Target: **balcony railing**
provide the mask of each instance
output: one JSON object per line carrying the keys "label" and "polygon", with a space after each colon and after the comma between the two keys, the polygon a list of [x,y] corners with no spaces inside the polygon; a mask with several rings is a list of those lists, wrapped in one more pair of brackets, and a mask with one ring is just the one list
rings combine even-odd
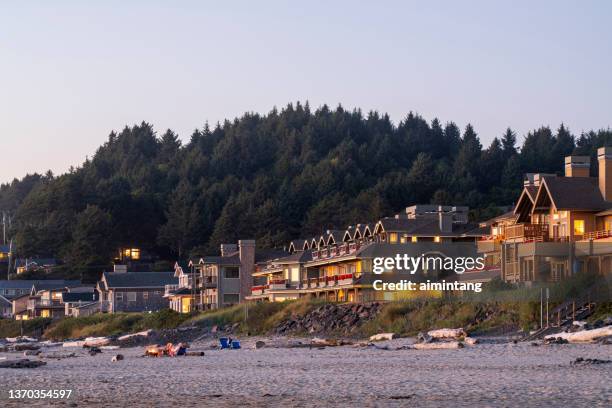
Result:
{"label": "balcony railing", "polygon": [[595,240],[608,238],[612,238],[612,230],[599,230],[601,231],[597,231],[589,232],[585,233],[583,239],[588,240]]}
{"label": "balcony railing", "polygon": [[164,292],[166,296],[171,292],[178,290],[179,286],[178,284],[168,284],[166,285],[165,286],[165,290]]}
{"label": "balcony railing", "polygon": [[31,309],[41,307],[51,307],[62,308],[65,306],[64,305],[61,301],[57,300],[29,300],[28,303],[28,307]]}
{"label": "balcony railing", "polygon": [[251,294],[254,295],[262,295],[264,292],[268,287],[268,285],[259,285],[257,286],[253,286],[251,290]]}
{"label": "balcony railing", "polygon": [[548,240],[549,232],[549,228],[548,224],[529,224],[518,224],[506,227],[506,235],[505,233],[507,239],[522,239],[526,241],[539,242]]}

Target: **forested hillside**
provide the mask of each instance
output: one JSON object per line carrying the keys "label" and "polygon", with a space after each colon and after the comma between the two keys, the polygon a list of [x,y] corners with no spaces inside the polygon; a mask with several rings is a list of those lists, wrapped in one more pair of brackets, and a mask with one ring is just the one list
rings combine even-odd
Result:
{"label": "forested hillside", "polygon": [[19,256],[53,256],[62,259],[71,268],[100,270],[102,265],[109,265],[116,248],[122,245],[136,245],[146,248],[167,259],[214,251],[220,242],[232,242],[240,238],[255,238],[262,247],[283,245],[292,238],[320,233],[323,229],[378,219],[413,203],[428,203],[466,205],[478,210],[473,215],[478,218],[493,214],[493,207],[512,204],[520,191],[522,174],[529,171],[562,172],[563,157],[573,151],[594,156],[597,146],[612,145],[612,131],[591,132],[575,137],[563,126],[554,131],[544,126],[525,135],[521,149],[517,151],[517,136],[509,129],[484,149],[475,130],[469,125],[461,131],[453,122],[430,121],[411,113],[395,126],[386,115],[323,107],[315,111],[299,103],[264,115],[248,114],[231,121],[194,131],[189,142],[183,145],[171,130],[158,134],[147,122],[112,133],[91,159],[63,175],[30,175],[0,187],[0,208],[13,214],[12,233]]}

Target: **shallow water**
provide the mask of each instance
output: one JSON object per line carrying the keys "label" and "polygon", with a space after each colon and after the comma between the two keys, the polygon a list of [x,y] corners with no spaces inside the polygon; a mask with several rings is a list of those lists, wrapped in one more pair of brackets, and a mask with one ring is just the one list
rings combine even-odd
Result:
{"label": "shallow water", "polygon": [[[24,406],[25,401],[7,400],[9,389],[74,389],[71,400],[55,401],[28,401],[27,406],[108,406],[154,407],[173,406],[380,406],[462,407],[498,406],[609,407],[612,403],[612,364],[572,366],[571,362],[579,357],[605,359],[612,359],[612,345],[555,345],[534,347],[528,343],[510,344],[482,344],[457,350],[380,350],[347,346],[322,349],[294,348],[275,348],[251,349],[254,340],[246,340],[242,350],[206,350],[205,357],[163,358],[141,358],[142,348],[108,351],[93,357],[78,349],[59,349],[60,352],[76,351],[80,357],[46,361],[48,365],[34,369],[0,369],[0,403],[5,406]],[[387,342],[392,348],[411,342],[403,339]],[[123,361],[111,362],[111,356],[119,352],[127,358]],[[15,359],[18,353],[6,354],[0,355]]]}

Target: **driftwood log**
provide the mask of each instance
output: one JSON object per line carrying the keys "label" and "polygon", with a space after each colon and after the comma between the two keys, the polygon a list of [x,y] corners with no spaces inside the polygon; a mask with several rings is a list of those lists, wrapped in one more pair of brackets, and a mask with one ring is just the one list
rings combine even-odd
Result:
{"label": "driftwood log", "polygon": [[0,368],[34,368],[48,364],[46,362],[34,360],[24,359],[19,359],[17,360],[12,360],[0,361]]}
{"label": "driftwood log", "polygon": [[369,339],[369,341],[376,341],[391,340],[396,338],[399,337],[396,333],[380,333],[378,334],[372,335]]}
{"label": "driftwood log", "polygon": [[467,335],[463,328],[451,329],[444,328],[446,329],[442,329],[432,330],[427,333],[430,336],[435,339],[455,339],[468,336]]}
{"label": "driftwood log", "polygon": [[592,342],[602,337],[612,336],[612,326],[607,326],[601,328],[589,330],[585,330],[571,333],[561,333],[553,334],[545,336],[545,340],[561,338],[561,339],[566,340],[571,343],[585,343]]}
{"label": "driftwood log", "polygon": [[451,341],[447,342],[421,343],[413,344],[413,348],[419,350],[426,350],[449,349],[458,349],[464,347],[462,343],[457,341]]}

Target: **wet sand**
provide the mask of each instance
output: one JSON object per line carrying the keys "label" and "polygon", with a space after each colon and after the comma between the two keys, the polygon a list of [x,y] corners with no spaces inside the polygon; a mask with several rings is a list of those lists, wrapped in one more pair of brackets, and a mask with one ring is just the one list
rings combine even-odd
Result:
{"label": "wet sand", "polygon": [[[528,343],[482,344],[457,350],[396,350],[390,351],[346,346],[321,349],[295,348],[273,348],[253,349],[254,338],[243,342],[242,350],[205,350],[205,357],[157,358],[142,358],[143,348],[135,348],[107,351],[92,357],[81,349],[53,349],[62,353],[74,351],[79,357],[47,361],[48,365],[33,369],[0,369],[0,403],[4,406],[127,406],[131,407],[204,406],[230,407],[241,406],[302,406],[306,407],[361,406],[479,407],[483,406],[520,407],[609,407],[612,403],[612,364],[574,366],[569,364],[578,357],[608,359],[612,358],[612,345],[555,345],[534,347]],[[73,389],[73,396],[68,400],[8,400],[9,389]],[[381,343],[394,347],[409,343],[408,338]],[[117,353],[124,354],[125,360],[111,363],[111,356]],[[0,357],[17,358],[21,353],[2,353]],[[208,342],[192,347],[205,349]]]}

